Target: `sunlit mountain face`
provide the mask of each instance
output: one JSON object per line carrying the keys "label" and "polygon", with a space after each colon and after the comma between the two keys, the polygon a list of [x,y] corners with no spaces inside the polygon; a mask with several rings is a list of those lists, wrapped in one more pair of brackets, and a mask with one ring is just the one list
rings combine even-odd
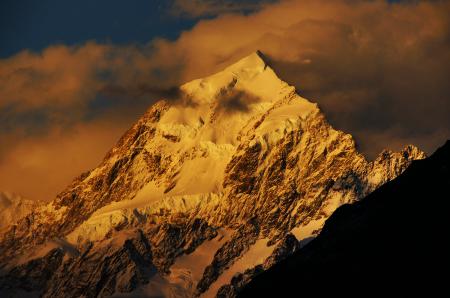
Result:
{"label": "sunlit mountain face", "polygon": [[449,135],[448,68],[448,2],[358,1],[255,1],[176,0],[170,1],[137,1],[133,5],[115,1],[88,3],[5,1],[0,12],[8,11],[0,36],[7,46],[0,50],[0,242],[0,297],[266,297],[324,293],[358,295],[369,287],[381,295],[392,289],[392,294],[416,293],[425,288],[439,289],[440,279],[433,275],[440,259],[445,259],[442,238],[446,224],[440,200],[446,196],[448,143],[428,157]]}
{"label": "sunlit mountain face", "polygon": [[[122,137],[97,168],[82,174],[54,200],[35,209],[4,232],[2,240],[2,263],[8,272],[2,286],[16,285],[11,291],[22,291],[21,281],[30,279],[31,289],[45,296],[99,296],[125,292],[151,296],[174,293],[184,296],[214,296],[226,286],[234,275],[261,264],[267,269],[314,237],[334,210],[342,204],[355,202],[404,171],[412,160],[424,158],[424,153],[412,145],[399,152],[383,151],[374,162],[368,162],[356,149],[352,136],[331,128],[317,105],[299,96],[293,87],[279,79],[272,68],[266,63],[261,52],[255,52],[218,73],[182,85],[177,98],[156,102]],[[33,280],[37,270],[45,272],[46,279]]]}

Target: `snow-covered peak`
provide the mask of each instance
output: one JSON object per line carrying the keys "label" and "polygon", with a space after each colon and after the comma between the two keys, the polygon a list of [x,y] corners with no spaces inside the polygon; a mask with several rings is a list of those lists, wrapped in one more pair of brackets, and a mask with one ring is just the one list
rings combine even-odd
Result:
{"label": "snow-covered peak", "polygon": [[267,64],[262,57],[261,52],[256,51],[226,68],[222,71],[205,78],[195,80],[185,84],[180,88],[198,104],[209,103],[216,101],[226,100],[227,95],[245,94],[247,97],[247,101],[257,102],[274,102],[282,96],[295,92],[295,88],[280,80],[275,73]]}
{"label": "snow-covered peak", "polygon": [[[156,133],[164,136],[163,145],[167,142],[167,150],[174,152],[190,150],[194,147],[212,147],[209,145],[232,145],[233,147],[227,147],[227,156],[234,150],[234,146],[238,144],[240,136],[248,133],[260,118],[264,115],[266,120],[262,126],[258,125],[258,136],[273,143],[286,131],[291,130],[292,126],[312,112],[318,111],[317,106],[297,94],[295,88],[278,78],[274,71],[267,65],[261,53],[257,51],[219,72],[212,75],[189,82],[180,87],[184,94],[189,100],[183,101],[169,107],[158,121]],[[170,140],[178,140],[176,145]]]}

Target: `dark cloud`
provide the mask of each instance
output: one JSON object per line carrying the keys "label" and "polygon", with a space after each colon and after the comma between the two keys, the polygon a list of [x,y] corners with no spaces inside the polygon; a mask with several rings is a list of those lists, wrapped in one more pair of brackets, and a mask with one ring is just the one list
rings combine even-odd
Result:
{"label": "dark cloud", "polygon": [[98,91],[103,96],[114,99],[119,100],[130,100],[149,99],[154,102],[161,99],[164,99],[168,101],[173,102],[181,100],[185,95],[178,86],[168,87],[169,88],[158,87],[146,84],[141,84],[137,85],[130,86],[112,85],[106,85]]}
{"label": "dark cloud", "polygon": [[249,93],[242,90],[232,89],[228,89],[226,90],[222,90],[218,95],[216,100],[217,104],[215,108],[215,113],[225,113],[244,112],[248,112],[250,105],[259,102],[260,98],[255,95]]}

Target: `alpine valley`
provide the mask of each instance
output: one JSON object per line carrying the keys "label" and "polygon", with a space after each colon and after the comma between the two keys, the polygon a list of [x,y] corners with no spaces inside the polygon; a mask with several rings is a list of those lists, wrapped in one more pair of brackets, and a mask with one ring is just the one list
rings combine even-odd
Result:
{"label": "alpine valley", "polygon": [[403,172],[413,160],[425,158],[425,154],[411,144],[399,152],[384,151],[373,161],[369,162],[357,151],[352,136],[332,128],[317,105],[299,96],[294,88],[278,78],[260,52],[255,52],[216,74],[180,86],[177,99],[162,99],[151,106],[132,128],[127,131],[96,168],[80,175],[51,202],[36,204],[22,212],[11,210],[16,205],[1,198],[2,208],[13,214],[0,228],[0,297],[234,297],[258,272],[267,270],[299,250],[319,233],[326,219],[341,205],[358,201]]}

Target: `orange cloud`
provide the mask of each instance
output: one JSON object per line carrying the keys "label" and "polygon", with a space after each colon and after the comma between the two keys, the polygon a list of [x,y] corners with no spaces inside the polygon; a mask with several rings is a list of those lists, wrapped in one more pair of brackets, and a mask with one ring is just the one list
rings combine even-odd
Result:
{"label": "orange cloud", "polygon": [[67,185],[71,182],[73,178],[100,163],[103,157],[115,143],[121,135],[127,123],[116,123],[103,120],[85,124],[81,123],[65,130],[55,126],[43,136],[23,136],[19,138],[15,135],[3,136],[2,140],[17,142],[14,146],[4,153],[0,162],[0,189],[11,190],[28,198],[46,200],[52,199]]}
{"label": "orange cloud", "polygon": [[121,47],[90,42],[82,46],[66,46],[62,45],[52,46],[46,49],[41,53],[34,53],[25,51],[7,59],[0,59],[0,109],[11,105],[20,110],[29,110],[44,107],[79,107],[94,99],[98,92],[107,85],[118,84],[125,86],[136,86],[143,83],[148,85],[153,79],[158,87],[162,84],[161,78],[154,73],[159,67],[158,61],[149,56],[150,49],[143,47],[126,46]]}
{"label": "orange cloud", "polygon": [[24,109],[32,109],[42,105],[68,105],[81,102],[92,96],[98,82],[94,79],[96,66],[103,61],[108,47],[90,43],[80,47],[53,46],[44,50],[40,55],[26,51],[22,52],[11,58],[0,60],[0,84],[5,87],[0,89],[0,108],[11,104],[15,104]]}

